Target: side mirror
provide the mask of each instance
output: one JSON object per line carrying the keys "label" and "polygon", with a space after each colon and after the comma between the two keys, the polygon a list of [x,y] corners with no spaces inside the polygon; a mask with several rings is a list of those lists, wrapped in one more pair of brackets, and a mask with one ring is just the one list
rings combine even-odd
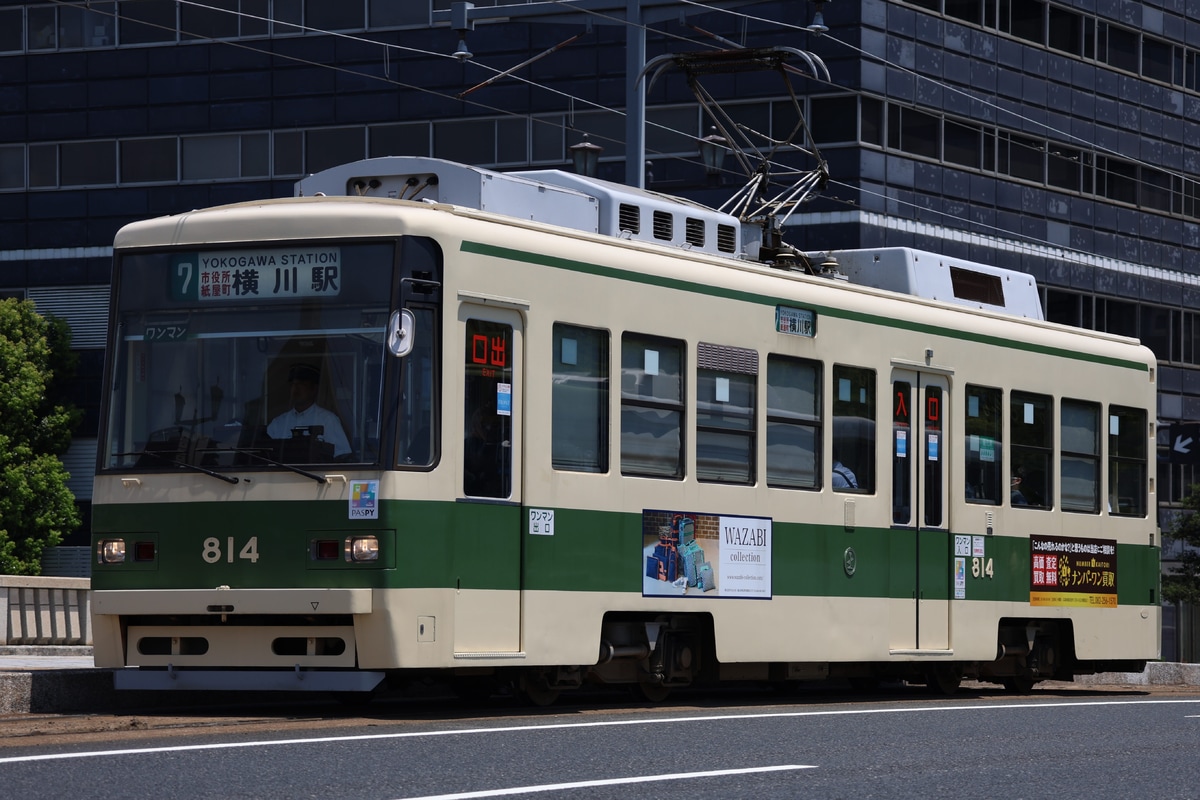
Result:
{"label": "side mirror", "polygon": [[411,311],[405,308],[393,311],[389,319],[387,341],[387,349],[393,356],[402,358],[406,356],[412,351],[415,341],[415,317]]}

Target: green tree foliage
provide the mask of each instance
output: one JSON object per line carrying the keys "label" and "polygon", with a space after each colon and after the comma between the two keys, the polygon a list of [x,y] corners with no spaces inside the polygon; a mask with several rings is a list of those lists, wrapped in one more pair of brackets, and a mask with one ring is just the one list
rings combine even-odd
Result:
{"label": "green tree foliage", "polygon": [[69,329],[60,321],[48,321],[37,314],[32,302],[7,299],[0,301],[0,574],[39,574],[42,551],[57,544],[81,523],[73,497],[66,485],[68,475],[59,458],[70,444],[71,433],[80,413],[63,402],[64,385],[70,376]]}
{"label": "green tree foliage", "polygon": [[1177,569],[1162,577],[1162,597],[1169,602],[1200,603],[1200,513],[1200,485],[1193,485],[1182,500],[1183,512],[1176,517],[1167,534],[1170,538],[1185,544]]}

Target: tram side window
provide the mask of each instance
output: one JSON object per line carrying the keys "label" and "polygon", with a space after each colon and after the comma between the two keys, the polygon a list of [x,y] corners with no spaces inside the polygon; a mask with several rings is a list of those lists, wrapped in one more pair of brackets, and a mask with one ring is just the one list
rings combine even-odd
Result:
{"label": "tram side window", "polygon": [[607,331],[591,329],[556,323],[553,329],[552,421],[552,465],[557,470],[600,473],[608,472],[609,410],[609,335]]}
{"label": "tram side window", "polygon": [[1064,399],[1061,405],[1061,454],[1060,458],[1062,503],[1063,510],[1095,513],[1099,512],[1100,482],[1100,440],[1099,431],[1100,409],[1098,404]]}
{"label": "tram side window", "polygon": [[1015,506],[1045,509],[1052,507],[1052,477],[1053,438],[1052,399],[1048,396],[1013,390],[1010,396],[1010,436],[1011,444],[1010,503]]}
{"label": "tram side window", "polygon": [[1109,407],[1108,455],[1109,479],[1108,487],[1109,495],[1108,508],[1111,514],[1145,517],[1147,502],[1147,418],[1145,410],[1115,406]]}
{"label": "tram side window", "polygon": [[512,478],[512,327],[501,323],[470,319],[466,323],[464,438],[464,493],[469,496],[486,497],[508,497],[511,492]]}
{"label": "tram side window", "polygon": [[965,498],[968,502],[999,505],[1002,497],[1002,431],[1003,395],[1000,389],[980,387],[968,385],[966,389],[965,444]]}
{"label": "tram side window", "polygon": [[873,493],[875,476],[875,429],[876,421],[875,374],[873,370],[836,364],[833,368],[833,425],[831,479],[834,491]]}
{"label": "tram side window", "polygon": [[767,361],[766,437],[767,482],[769,486],[789,488],[815,489],[820,487],[821,419],[821,363],[771,354]]}
{"label": "tram side window", "polygon": [[682,478],[684,473],[682,429],[684,416],[683,375],[684,345],[682,341],[635,333],[624,333],[622,339],[621,370],[621,473],[627,475],[666,478]]}
{"label": "tram side window", "polygon": [[696,427],[696,474],[698,480],[734,484],[752,484],[755,480],[756,426],[755,422],[758,352],[749,349],[700,343],[697,348]]}

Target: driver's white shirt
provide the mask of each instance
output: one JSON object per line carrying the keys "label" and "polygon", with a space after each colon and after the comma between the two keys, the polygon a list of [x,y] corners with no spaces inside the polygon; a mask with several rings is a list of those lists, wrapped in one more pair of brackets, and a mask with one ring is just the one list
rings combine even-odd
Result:
{"label": "driver's white shirt", "polygon": [[274,439],[290,439],[292,428],[316,426],[323,426],[324,430],[322,437],[325,442],[333,445],[335,458],[350,453],[350,446],[338,417],[332,412],[319,406],[314,403],[302,411],[290,408],[270,422],[267,428],[268,435]]}

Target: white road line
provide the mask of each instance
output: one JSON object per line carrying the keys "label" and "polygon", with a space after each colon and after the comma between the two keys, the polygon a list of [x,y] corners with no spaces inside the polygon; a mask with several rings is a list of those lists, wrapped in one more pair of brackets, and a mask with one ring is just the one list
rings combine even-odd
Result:
{"label": "white road line", "polygon": [[810,769],[814,769],[816,765],[780,765],[764,767],[718,770],[700,772],[654,775],[529,786],[404,798],[399,800],[467,800],[471,798],[485,798],[583,788],[682,780],[712,777]]}
{"label": "white road line", "polygon": [[1200,699],[1175,700],[1125,700],[1070,702],[1021,703],[987,705],[848,709],[784,712],[701,715],[681,717],[641,718],[614,720],[438,730],[239,742],[225,742],[188,745],[45,754],[0,758],[0,764],[118,756],[311,744],[523,732],[530,733],[555,730],[644,725],[675,724],[722,721],[910,713],[965,711],[984,711],[1138,705],[1200,704]]}

